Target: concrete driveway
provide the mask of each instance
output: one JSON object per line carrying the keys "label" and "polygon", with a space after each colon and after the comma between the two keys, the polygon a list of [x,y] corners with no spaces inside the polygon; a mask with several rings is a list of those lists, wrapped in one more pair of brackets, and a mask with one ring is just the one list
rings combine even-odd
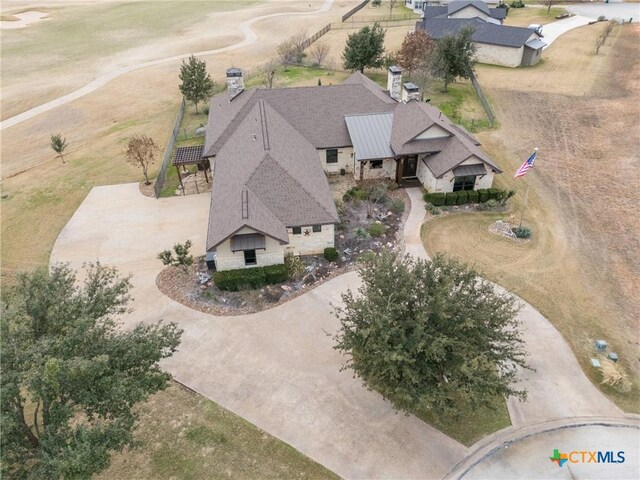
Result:
{"label": "concrete driveway", "polygon": [[[216,317],[194,311],[165,297],[155,287],[155,279],[162,266],[156,255],[160,251],[186,239],[192,239],[195,253],[203,251],[209,201],[207,194],[156,200],[139,195],[137,184],[94,187],[61,233],[53,249],[51,260],[69,262],[77,268],[85,261],[98,259],[118,267],[122,273],[134,272],[134,312],[123,319],[129,325],[142,321],[154,322],[163,319],[177,322],[185,330],[179,352],[163,365],[176,379],[286,442],[345,478],[442,478],[462,459],[477,452],[477,447],[470,450],[414,417],[398,414],[376,393],[368,391],[348,372],[339,372],[344,360],[334,349],[331,336],[339,328],[331,307],[340,302],[340,294],[348,288],[356,289],[360,281],[355,273],[342,275],[283,305],[257,314],[234,317]],[[524,335],[536,372],[523,372],[521,378],[530,395],[527,403],[509,402],[509,411],[515,427],[577,416],[602,416],[622,418],[621,412],[593,386],[583,374],[569,348],[557,331],[543,316],[529,305],[525,304],[520,316],[524,324]],[[406,251],[416,256],[427,257],[419,237],[425,211],[419,189],[409,189],[411,210],[405,229]],[[514,430],[510,428],[491,437],[495,441]]]}
{"label": "concrete driveway", "polygon": [[631,17],[634,23],[640,21],[640,4],[636,3],[626,3],[619,1],[610,1],[609,3],[599,2],[564,6],[570,12],[592,19],[596,19],[603,16],[609,19],[613,19],[628,22]]}

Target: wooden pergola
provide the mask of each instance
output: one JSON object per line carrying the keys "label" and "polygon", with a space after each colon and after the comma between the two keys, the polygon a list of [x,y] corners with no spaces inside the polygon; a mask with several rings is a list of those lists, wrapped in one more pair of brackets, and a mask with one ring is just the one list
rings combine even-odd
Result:
{"label": "wooden pergola", "polygon": [[204,173],[206,182],[209,183],[207,174],[207,170],[209,167],[209,161],[202,156],[204,145],[200,145],[198,146],[178,147],[175,152],[173,161],[173,165],[176,167],[180,184],[184,192],[184,187],[180,171],[180,167],[184,167],[195,164],[198,165],[198,170],[202,170]]}

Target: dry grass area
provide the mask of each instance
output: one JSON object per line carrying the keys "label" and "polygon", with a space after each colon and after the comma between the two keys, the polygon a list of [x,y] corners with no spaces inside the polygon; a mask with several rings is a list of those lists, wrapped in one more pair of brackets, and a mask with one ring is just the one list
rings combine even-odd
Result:
{"label": "dry grass area", "polygon": [[[619,26],[598,56],[594,54],[594,42],[601,25],[572,30],[545,51],[543,64],[527,69],[503,69],[482,66],[478,68],[482,84],[492,100],[501,126],[498,130],[483,132],[479,136],[485,148],[504,168],[505,174],[499,177],[496,186],[517,190],[512,213],[519,214],[526,183],[532,185],[524,224],[533,227],[534,237],[530,244],[517,244],[489,234],[488,227],[500,214],[451,215],[428,223],[424,231],[424,241],[428,251],[450,253],[475,264],[489,278],[514,291],[534,305],[557,326],[572,347],[584,370],[595,383],[601,383],[601,374],[589,365],[594,338],[605,338],[620,357],[620,364],[629,374],[634,387],[629,394],[602,387],[626,411],[640,412],[640,366],[638,330],[640,255],[638,202],[640,88],[637,79],[640,72],[639,25]],[[511,175],[535,146],[540,148],[536,167],[524,180],[514,181]]]}
{"label": "dry grass area", "polygon": [[134,436],[140,447],[113,456],[111,466],[103,473],[95,477],[96,480],[145,479],[198,479],[209,478],[264,479],[299,478],[310,479],[333,479],[339,477],[285,443],[275,438],[215,403],[176,384],[171,384],[168,389],[153,396],[144,404],[137,407],[140,414],[140,424]]}
{"label": "dry grass area", "polygon": [[[94,92],[68,104],[2,131],[1,153],[2,163],[2,183],[1,264],[2,282],[11,281],[16,272],[47,264],[51,249],[59,233],[93,186],[143,180],[142,173],[125,163],[122,152],[131,135],[143,133],[153,137],[162,148],[168,139],[179,105],[178,77],[180,61],[176,61],[121,76]],[[2,113],[5,117],[75,88],[101,72],[103,66],[124,65],[179,53],[216,48],[225,44],[219,41],[221,32],[234,33],[239,23],[258,15],[320,8],[324,0],[309,0],[303,4],[289,0],[261,0],[260,4],[253,2],[219,2],[188,2],[200,5],[200,11],[187,10],[204,22],[187,27],[181,24],[184,18],[175,24],[181,28],[176,37],[166,38],[161,28],[146,33],[144,47],[106,51],[94,65],[93,60],[101,51],[96,44],[91,47],[68,45],[79,50],[65,52],[69,56],[64,68],[51,67],[51,59],[60,47],[51,41],[61,32],[49,31],[37,48],[29,49],[21,45],[33,45],[33,38],[39,38],[44,23],[9,33],[2,31]],[[338,18],[357,2],[353,0],[337,0],[330,12],[299,17],[275,17],[255,23],[252,27],[260,39],[257,43],[236,51],[204,57],[214,78],[220,80],[226,68],[233,65],[247,69],[263,63],[274,54],[275,46],[301,27],[311,32]],[[87,16],[98,9],[115,22],[111,33],[118,38],[118,29],[135,36],[127,27],[132,19],[122,18],[123,13],[135,11],[138,19],[145,14],[139,9],[150,2],[131,2],[132,7],[112,2],[96,2],[89,5],[71,1],[37,4],[52,11],[52,25],[64,26],[63,17],[76,18],[81,14]],[[6,69],[18,61],[10,55],[13,50],[26,56],[20,58],[44,85],[41,89],[26,78],[20,83],[18,73]],[[58,132],[66,137],[69,145],[66,165],[61,164],[49,147],[49,135]],[[3,2],[2,13],[33,7],[29,1]],[[168,15],[165,8],[152,1],[150,17]],[[208,3],[217,3],[212,13],[207,13]],[[4,48],[8,39],[16,43],[12,48]],[[234,11],[222,11],[230,4]],[[13,34],[22,36],[17,40],[11,40]],[[155,175],[158,161],[150,173]]]}
{"label": "dry grass area", "polygon": [[508,15],[504,22],[505,25],[514,26],[526,27],[531,24],[537,24],[544,25],[556,21],[555,16],[562,14],[567,13],[566,9],[559,7],[552,7],[549,12],[546,6],[535,5],[533,6],[527,6],[524,8],[510,8]]}

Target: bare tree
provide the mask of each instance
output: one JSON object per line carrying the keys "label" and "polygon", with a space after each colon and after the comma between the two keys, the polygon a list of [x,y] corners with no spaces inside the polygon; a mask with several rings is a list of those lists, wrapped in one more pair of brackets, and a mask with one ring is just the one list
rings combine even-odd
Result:
{"label": "bare tree", "polygon": [[324,43],[319,42],[314,44],[314,45],[309,52],[310,57],[314,60],[314,64],[318,66],[322,65],[330,50],[330,46]]}
{"label": "bare tree", "polygon": [[127,148],[124,155],[129,163],[142,169],[147,185],[151,183],[148,177],[148,167],[155,162],[155,153],[160,150],[158,146],[153,139],[143,134],[134,136],[129,140]]}
{"label": "bare tree", "polygon": [[271,89],[273,88],[279,65],[278,60],[272,59],[265,65],[261,69],[261,76],[263,80],[265,86]]}
{"label": "bare tree", "polygon": [[66,138],[59,133],[55,134],[51,134],[50,143],[51,148],[55,151],[62,160],[62,163],[65,164],[64,155],[64,151],[67,147]]}
{"label": "bare tree", "polygon": [[304,30],[290,37],[285,41],[278,45],[277,50],[278,57],[282,65],[286,67],[293,64],[297,64],[301,63],[304,56],[304,50],[306,45],[307,37],[306,31]]}
{"label": "bare tree", "polygon": [[390,18],[392,18],[392,14],[393,10],[397,4],[398,2],[398,0],[389,0]]}
{"label": "bare tree", "polygon": [[550,13],[550,11],[553,5],[557,4],[559,2],[556,0],[548,0],[543,3],[548,7],[547,10],[547,15],[551,14]]}

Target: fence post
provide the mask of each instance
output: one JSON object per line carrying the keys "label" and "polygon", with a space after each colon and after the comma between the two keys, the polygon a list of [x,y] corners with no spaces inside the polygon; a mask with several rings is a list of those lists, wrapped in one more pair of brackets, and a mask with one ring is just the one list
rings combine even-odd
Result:
{"label": "fence post", "polygon": [[473,72],[471,72],[470,77],[473,86],[476,94],[486,114],[491,125],[493,125],[495,120],[495,115],[478,82]]}

